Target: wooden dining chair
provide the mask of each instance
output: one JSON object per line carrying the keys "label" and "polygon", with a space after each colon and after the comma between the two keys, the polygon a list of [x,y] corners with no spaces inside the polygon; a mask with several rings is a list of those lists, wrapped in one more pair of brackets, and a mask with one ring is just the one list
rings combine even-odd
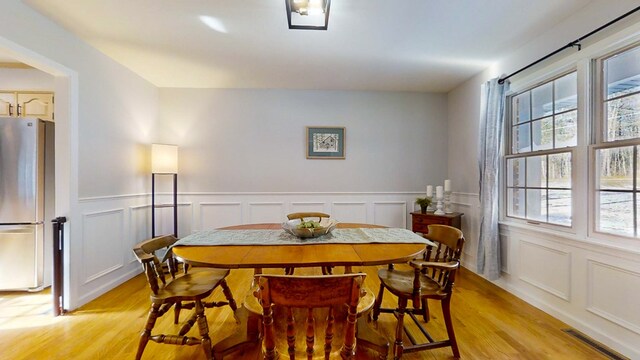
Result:
{"label": "wooden dining chair", "polygon": [[[324,218],[330,218],[329,214],[318,212],[297,212],[295,213],[291,213],[287,215],[288,220],[300,219],[303,221],[306,219],[315,220],[316,218],[319,223]],[[333,267],[327,266],[322,266],[322,273],[325,275],[330,275],[333,271]],[[294,275],[295,267],[288,267],[284,269],[286,275]]]}
{"label": "wooden dining chair", "polygon": [[[427,247],[424,258],[410,261],[409,265],[414,269],[407,271],[402,271],[395,269],[391,266],[387,269],[379,270],[378,275],[381,282],[380,288],[373,310],[373,320],[377,320],[381,312],[394,313],[397,318],[397,323],[393,348],[394,358],[399,359],[405,353],[451,346],[455,359],[460,357],[452,323],[450,304],[456,272],[460,265],[459,261],[464,243],[463,233],[459,229],[445,225],[428,225],[428,233],[423,236],[436,243],[437,247]],[[429,315],[427,299],[440,301],[448,337],[448,340],[435,341],[415,315],[422,315],[424,323],[429,321]],[[429,342],[418,344],[413,336],[407,332],[411,345],[403,345],[404,319],[404,314],[409,314],[412,319]],[[381,308],[383,296],[385,289],[398,297],[398,307],[394,309]],[[413,308],[406,308],[409,300],[413,301]]]}
{"label": "wooden dining chair", "polygon": [[[154,238],[140,243],[134,246],[133,251],[137,259],[141,263],[151,290],[151,307],[145,327],[141,333],[136,356],[136,360],[140,359],[149,340],[159,343],[178,345],[202,345],[207,359],[212,359],[211,342],[208,332],[208,325],[204,312],[204,308],[217,307],[229,305],[234,312],[238,308],[224,278],[229,274],[229,270],[202,268],[195,268],[189,269],[185,264],[182,275],[177,273],[177,263],[169,248],[178,240],[173,236],[169,235]],[[168,312],[174,306],[174,324],[178,323],[181,309],[195,309],[195,313],[186,321],[177,334],[151,334],[157,319]],[[219,286],[221,287],[226,298],[227,302],[207,302],[203,301]],[[185,336],[197,321],[200,338]],[[167,249],[162,262],[155,254]],[[168,281],[165,270],[170,277]],[[166,268],[163,263],[167,264]]]}
{"label": "wooden dining chair", "polygon": [[[263,320],[264,334],[263,338],[264,352],[264,359],[274,359],[278,357],[277,344],[282,344],[281,348],[285,348],[283,341],[286,340],[286,349],[291,359],[295,359],[296,351],[296,336],[297,330],[294,317],[294,309],[307,309],[304,324],[304,337],[306,345],[305,357],[310,358],[314,355],[316,324],[326,322],[324,333],[324,358],[329,359],[333,348],[332,344],[335,330],[342,328],[342,335],[343,344],[340,350],[340,356],[344,359],[352,359],[355,355],[356,329],[356,321],[362,286],[366,275],[362,273],[353,274],[314,276],[255,275],[258,286],[255,295],[259,300],[263,310]],[[274,319],[274,305],[278,305],[278,310],[284,310],[286,319],[286,330],[282,332],[274,330],[276,326]],[[337,311],[343,310],[346,303],[347,308],[346,320],[343,326],[335,320]],[[327,314],[326,319],[315,319],[313,310],[318,308],[327,308]],[[277,338],[276,334],[286,333],[286,339]]]}

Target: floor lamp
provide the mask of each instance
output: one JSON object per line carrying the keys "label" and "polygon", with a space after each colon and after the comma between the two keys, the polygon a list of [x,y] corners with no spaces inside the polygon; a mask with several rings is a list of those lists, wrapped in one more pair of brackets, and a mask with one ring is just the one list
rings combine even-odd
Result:
{"label": "floor lamp", "polygon": [[[174,227],[173,235],[178,238],[177,205],[177,182],[178,160],[178,148],[176,145],[156,144],[152,144],[151,150],[152,166],[152,192],[151,196],[152,204],[152,237],[156,237],[156,219],[155,212],[157,208],[165,208],[169,207],[173,209],[173,217]],[[156,175],[164,176],[165,175],[171,175],[173,182],[173,189],[172,194],[173,202],[164,204],[156,204]]]}

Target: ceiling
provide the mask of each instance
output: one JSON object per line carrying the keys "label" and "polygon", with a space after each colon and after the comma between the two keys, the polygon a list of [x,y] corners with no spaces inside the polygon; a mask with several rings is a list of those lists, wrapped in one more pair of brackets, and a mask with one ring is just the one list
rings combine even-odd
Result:
{"label": "ceiling", "polygon": [[451,0],[332,0],[328,31],[288,30],[284,0],[23,0],[30,6],[56,22],[157,86],[162,87],[223,88],[260,88],[413,91],[447,92],[512,51],[538,36],[592,1],[605,0]]}

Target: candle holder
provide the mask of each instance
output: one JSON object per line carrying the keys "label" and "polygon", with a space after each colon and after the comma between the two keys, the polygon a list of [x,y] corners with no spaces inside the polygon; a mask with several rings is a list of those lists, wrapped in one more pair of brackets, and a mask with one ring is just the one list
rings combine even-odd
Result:
{"label": "candle holder", "polygon": [[431,212],[435,211],[435,208],[433,204],[433,196],[429,196],[427,197],[430,201],[429,200],[429,205],[427,207],[427,212]]}
{"label": "candle holder", "polygon": [[443,198],[441,197],[437,197],[436,211],[433,213],[436,215],[444,215],[445,213],[443,210]]}
{"label": "candle holder", "polygon": [[445,213],[450,214],[448,213],[453,213],[453,211],[451,207],[451,196],[452,192],[450,191],[445,191],[444,194],[444,209]]}

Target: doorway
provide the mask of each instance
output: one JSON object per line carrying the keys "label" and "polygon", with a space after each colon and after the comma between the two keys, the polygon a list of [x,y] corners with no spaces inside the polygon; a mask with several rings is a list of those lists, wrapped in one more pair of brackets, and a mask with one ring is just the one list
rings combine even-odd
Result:
{"label": "doorway", "polygon": [[[18,45],[0,38],[0,86],[0,90],[27,90],[34,93],[41,92],[55,94],[55,119],[50,119],[55,121],[55,155],[52,162],[55,169],[54,186],[50,186],[48,192],[54,194],[55,204],[52,210],[42,221],[48,237],[46,241],[42,285],[27,291],[0,291],[0,302],[7,311],[0,328],[7,326],[11,327],[17,317],[23,318],[20,322],[24,325],[27,318],[41,324],[47,317],[52,318],[54,303],[50,288],[53,276],[52,220],[54,216],[69,216],[70,204],[70,150],[71,146],[70,142],[71,106],[70,98],[73,72]],[[63,293],[67,299],[70,292],[68,250],[62,268],[64,283]],[[62,306],[68,308],[68,299]],[[69,237],[65,235],[65,242],[69,242]]]}

